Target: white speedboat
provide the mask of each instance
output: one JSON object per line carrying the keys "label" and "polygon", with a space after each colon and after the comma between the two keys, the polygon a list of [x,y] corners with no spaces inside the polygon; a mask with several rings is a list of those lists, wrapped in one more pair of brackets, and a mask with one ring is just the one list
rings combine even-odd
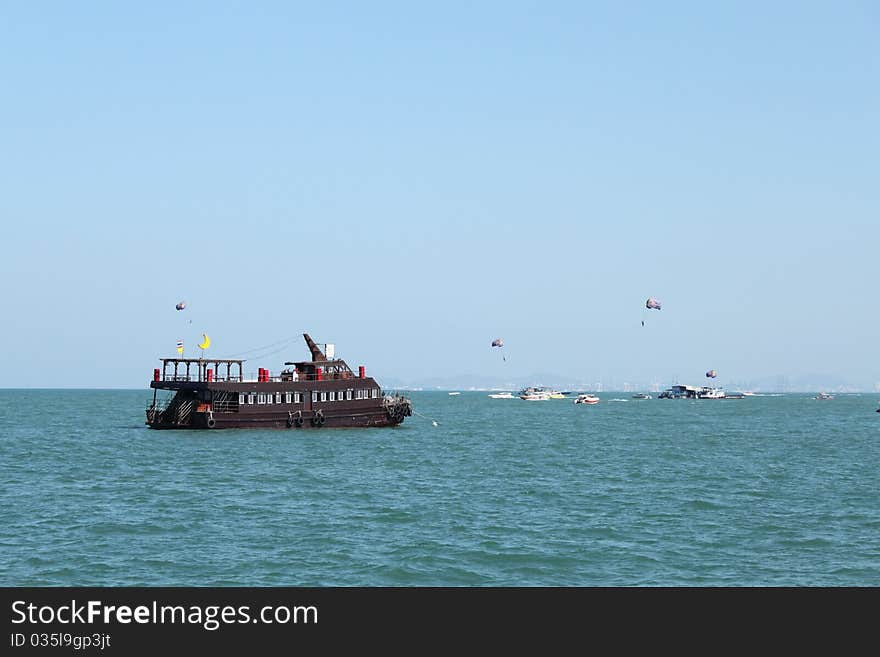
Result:
{"label": "white speedboat", "polygon": [[632,394],[632,399],[652,399],[652,395],[645,393],[637,393],[633,395]]}
{"label": "white speedboat", "polygon": [[519,391],[518,395],[520,399],[528,401],[541,401],[550,399],[550,393],[546,388],[532,387]]}
{"label": "white speedboat", "polygon": [[509,392],[504,392],[502,393],[495,393],[487,395],[494,399],[513,399],[515,398],[513,394]]}
{"label": "white speedboat", "polygon": [[834,396],[830,394],[824,392],[820,392],[814,399],[819,400],[827,400],[834,399]]}
{"label": "white speedboat", "polygon": [[579,394],[573,403],[578,404],[594,404],[599,403],[600,399],[596,396],[591,394]]}
{"label": "white speedboat", "polygon": [[451,396],[456,396],[462,394],[459,392],[449,392],[448,394]]}
{"label": "white speedboat", "polygon": [[698,399],[721,399],[725,398],[725,393],[722,387],[706,387],[704,386],[698,391],[696,395]]}

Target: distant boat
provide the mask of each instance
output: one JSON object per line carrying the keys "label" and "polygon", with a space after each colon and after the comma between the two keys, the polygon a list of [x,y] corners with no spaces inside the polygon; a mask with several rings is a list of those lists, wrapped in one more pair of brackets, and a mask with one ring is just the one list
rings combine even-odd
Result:
{"label": "distant boat", "polygon": [[830,394],[824,392],[820,392],[814,399],[819,400],[827,400],[834,399],[834,396]]}
{"label": "distant boat", "polygon": [[515,398],[513,394],[509,392],[499,393],[489,394],[488,397],[495,399],[513,399]]}
{"label": "distant boat", "polygon": [[448,394],[451,396],[458,395],[462,394],[459,392],[449,392]]}
{"label": "distant boat", "polygon": [[588,404],[590,405],[599,403],[600,399],[596,396],[591,394],[580,394],[574,401],[575,404]]}
{"label": "distant boat", "polygon": [[518,394],[520,399],[528,401],[541,401],[550,399],[550,393],[546,388],[532,387],[521,390]]}
{"label": "distant boat", "polygon": [[696,395],[698,399],[721,399],[725,398],[725,393],[721,387],[711,387],[705,386],[700,389]]}
{"label": "distant boat", "polygon": [[652,399],[652,395],[645,393],[637,393],[633,395],[632,394],[632,399]]}

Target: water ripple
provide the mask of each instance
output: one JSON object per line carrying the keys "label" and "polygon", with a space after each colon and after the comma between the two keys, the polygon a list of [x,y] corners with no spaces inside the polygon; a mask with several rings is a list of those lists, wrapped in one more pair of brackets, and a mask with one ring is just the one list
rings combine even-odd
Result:
{"label": "water ripple", "polygon": [[586,410],[563,400],[538,404],[490,400],[482,393],[413,393],[416,409],[439,422],[438,428],[416,415],[398,429],[294,433],[282,431],[152,432],[141,425],[144,394],[138,391],[0,391],[0,555],[0,581],[6,585],[380,586],[595,586],[880,585],[880,443],[871,400],[840,395],[832,404],[815,404],[808,395],[700,403],[653,400],[637,404],[601,404]]}

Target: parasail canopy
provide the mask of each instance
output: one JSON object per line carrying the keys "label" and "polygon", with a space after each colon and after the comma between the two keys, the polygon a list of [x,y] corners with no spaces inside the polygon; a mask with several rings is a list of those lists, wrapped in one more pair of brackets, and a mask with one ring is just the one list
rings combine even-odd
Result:
{"label": "parasail canopy", "polygon": [[711,370],[707,371],[705,376],[708,378],[716,378],[717,375],[717,371],[713,369],[714,370]]}
{"label": "parasail canopy", "polygon": [[180,311],[181,310],[185,309],[187,305],[187,301],[179,301],[175,306],[176,310]]}
{"label": "parasail canopy", "polygon": [[492,341],[491,346],[494,347],[503,347],[503,341],[501,338],[497,338]]}
{"label": "parasail canopy", "polygon": [[648,298],[646,302],[646,309],[652,309],[661,310],[661,302],[653,298]]}

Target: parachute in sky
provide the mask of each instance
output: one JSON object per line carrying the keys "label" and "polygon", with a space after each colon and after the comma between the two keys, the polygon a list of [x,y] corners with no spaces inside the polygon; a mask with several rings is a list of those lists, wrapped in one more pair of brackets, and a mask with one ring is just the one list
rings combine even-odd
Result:
{"label": "parachute in sky", "polygon": [[[493,347],[503,348],[504,344],[503,339],[499,338],[497,338],[492,341],[491,346],[491,347],[495,348]],[[502,356],[503,361],[507,362],[506,361],[506,356]]]}
{"label": "parachute in sky", "polygon": [[711,370],[707,371],[705,376],[708,378],[716,378],[717,375],[717,371],[713,369],[714,370]]}
{"label": "parachute in sky", "polygon": [[645,319],[648,310],[661,310],[661,303],[659,300],[649,297],[646,302],[645,305],[646,310],[643,313],[643,317],[641,321],[642,326],[646,325],[645,324]]}
{"label": "parachute in sky", "polygon": [[175,306],[176,310],[180,311],[185,309],[187,305],[187,301],[179,301]]}

